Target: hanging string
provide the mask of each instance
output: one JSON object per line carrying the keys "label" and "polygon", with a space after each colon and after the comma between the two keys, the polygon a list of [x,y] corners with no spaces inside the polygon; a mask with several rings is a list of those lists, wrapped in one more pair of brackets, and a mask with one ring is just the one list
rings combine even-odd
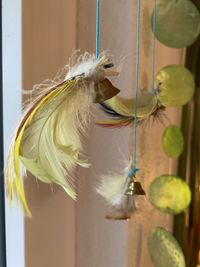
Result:
{"label": "hanging string", "polygon": [[154,0],[154,12],[153,19],[152,36],[152,90],[155,96],[157,93],[157,91],[156,90],[154,81],[155,77],[155,56],[156,40],[156,35],[155,37],[156,31],[156,17],[157,5],[156,0]]}
{"label": "hanging string", "polygon": [[137,125],[137,118],[138,101],[139,85],[139,64],[140,46],[140,19],[141,7],[140,0],[138,0],[137,15],[137,22],[136,41],[136,65],[135,63],[136,73],[135,91],[135,95],[134,106],[135,106],[134,113],[134,127],[133,131],[134,135],[133,152],[133,164],[132,168],[129,173],[129,177],[132,178],[132,176],[135,176],[137,171],[138,171],[137,166]]}
{"label": "hanging string", "polygon": [[99,54],[99,32],[101,31],[99,31],[100,17],[99,19],[100,15],[100,0],[96,0],[96,59],[98,58]]}

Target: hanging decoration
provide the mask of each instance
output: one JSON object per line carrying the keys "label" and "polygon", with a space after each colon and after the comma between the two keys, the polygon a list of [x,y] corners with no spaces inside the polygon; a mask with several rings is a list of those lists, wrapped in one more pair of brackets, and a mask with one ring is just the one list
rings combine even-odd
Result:
{"label": "hanging decoration", "polygon": [[[90,120],[91,113],[90,108],[93,103],[99,103],[102,110],[108,115],[109,119],[97,121],[97,124],[107,128],[117,128],[133,124],[133,148],[128,165],[121,173],[113,173],[102,176],[96,190],[104,199],[111,209],[106,218],[116,220],[129,220],[137,208],[136,198],[145,194],[144,190],[136,177],[138,173],[137,150],[137,126],[148,120],[162,119],[163,111],[168,107],[180,107],[191,101],[195,88],[195,82],[192,73],[182,65],[170,65],[163,67],[155,76],[155,58],[156,38],[163,44],[173,48],[184,48],[194,43],[200,34],[200,13],[194,4],[188,0],[161,0],[159,4],[154,0],[154,9],[151,21],[152,27],[152,59],[151,74],[152,78],[151,91],[139,89],[140,30],[141,10],[141,1],[137,0],[137,13],[135,79],[135,98],[127,98],[117,96],[120,90],[112,84],[108,78],[119,74],[119,69],[114,65],[112,57],[106,52],[99,54],[99,47],[100,31],[99,27],[100,15],[100,0],[96,0],[96,48],[95,55],[84,54],[74,60],[72,64],[67,65],[62,75],[51,82],[46,82],[33,88],[31,92],[33,100],[25,109],[11,142],[5,171],[7,179],[7,193],[10,204],[14,197],[23,210],[25,215],[30,217],[31,213],[25,195],[23,184],[23,177],[28,171],[42,182],[61,186],[71,198],[76,199],[75,180],[72,174],[74,167],[78,165],[85,168],[89,168],[90,165],[84,153],[81,137],[86,135]],[[171,174],[165,174],[158,177],[153,180],[148,190],[148,199],[157,210],[172,215],[180,214],[186,210],[190,204],[192,197],[190,187],[182,178]],[[179,244],[170,232],[159,226],[151,230],[148,240],[148,248],[150,256],[155,267],[185,267],[185,259]],[[164,151],[169,158],[176,159],[181,155],[184,149],[184,139],[181,130],[175,125],[169,125],[163,133],[162,144]]]}
{"label": "hanging decoration", "polygon": [[34,99],[24,112],[20,122],[16,130],[11,143],[6,167],[7,187],[7,192],[10,203],[14,196],[22,207],[26,216],[31,216],[26,199],[23,184],[22,176],[28,171],[44,183],[54,183],[60,185],[71,198],[75,199],[76,195],[74,188],[74,183],[71,172],[73,168],[77,165],[84,167],[89,167],[88,161],[84,157],[83,149],[80,136],[86,134],[87,129],[90,119],[90,108],[93,102],[96,103],[104,101],[118,93],[120,90],[114,87],[107,77],[119,75],[119,71],[115,68],[111,57],[107,53],[102,53],[96,61],[95,56],[87,53],[79,57],[76,64],[71,66],[67,66],[68,71],[64,77],[56,80],[45,86],[41,85],[33,89]]}
{"label": "hanging decoration", "polygon": [[[141,91],[138,97],[138,111],[136,120],[140,122],[150,118],[154,119],[159,118],[163,114],[163,110],[167,107],[175,107],[182,106],[188,103],[192,99],[194,92],[195,85],[194,78],[190,71],[186,68],[181,65],[170,65],[161,69],[157,74],[155,80],[155,87],[157,94]],[[108,128],[127,126],[134,120],[134,98],[125,98],[118,96],[116,96],[101,104],[101,109],[112,119],[106,120],[101,120],[97,121],[97,124]]]}
{"label": "hanging decoration", "polygon": [[[158,6],[154,0],[154,9],[152,20],[153,37],[152,42],[152,93],[145,90],[139,91],[138,87],[139,57],[140,15],[140,1],[138,0],[137,36],[136,47],[136,93],[135,98],[126,98],[119,96],[115,96],[101,104],[101,108],[109,117],[109,119],[103,120],[98,120],[97,124],[107,128],[116,128],[134,124],[134,139],[133,160],[121,175],[118,174],[103,176],[97,191],[107,202],[112,207],[112,211],[106,217],[110,219],[129,219],[136,209],[135,196],[145,194],[140,184],[136,182],[136,174],[138,170],[136,166],[136,143],[137,137],[136,126],[146,120],[159,118],[161,120],[164,110],[168,107],[179,107],[184,105],[191,101],[194,93],[195,85],[194,77],[189,70],[181,65],[170,65],[163,68],[155,75],[155,36],[159,41],[172,47],[185,47],[193,43],[197,38],[200,32],[200,15],[197,9],[190,1],[186,0],[168,1],[162,0]],[[191,192],[188,184],[179,177],[168,174],[157,177],[152,183],[149,188],[148,193],[149,200],[158,210],[172,215],[181,213],[187,209],[191,201]],[[174,266],[185,267],[185,261],[183,253],[177,241],[169,232],[162,228],[158,227],[152,230],[149,239],[149,250],[153,263],[155,267],[163,267]],[[174,125],[170,125],[164,132],[162,140],[163,149],[168,156],[172,158],[178,158],[184,150],[184,141],[182,133],[178,127]]]}
{"label": "hanging decoration", "polygon": [[[110,205],[112,210],[106,217],[109,219],[122,219],[124,220],[129,219],[134,212],[136,207],[135,204],[135,197],[139,195],[146,195],[141,185],[136,178],[136,173],[138,172],[137,163],[137,120],[134,120],[134,125],[133,130],[134,134],[133,147],[133,160],[131,160],[129,165],[122,174],[116,174],[103,176],[101,180],[101,184],[97,188],[97,192],[106,200],[108,205]],[[135,93],[135,97],[133,102],[128,104],[132,107],[132,114],[134,114],[134,117],[137,118],[138,112],[138,104],[139,82],[139,62],[140,40],[140,15],[141,5],[140,0],[138,0],[137,5],[137,19],[136,42],[136,72]],[[121,113],[126,116],[129,115],[126,111],[126,104],[120,104],[119,107],[120,111],[119,116],[121,111]],[[102,107],[108,110],[108,113],[112,113],[112,108],[105,104],[103,104]],[[112,104],[118,106],[117,100],[119,104],[119,99],[114,99],[114,102],[112,99]]]}
{"label": "hanging decoration", "polygon": [[185,261],[183,253],[178,243],[171,233],[163,228],[159,227],[157,227],[152,229],[149,235],[148,242],[148,247],[151,258],[152,261],[155,267],[185,267]]}
{"label": "hanging decoration", "polygon": [[177,158],[182,154],[184,147],[184,141],[183,134],[180,128],[175,125],[168,125],[170,126],[166,127],[162,137],[162,146],[164,151],[168,157],[173,158]]}
{"label": "hanging decoration", "polygon": [[194,4],[190,1],[186,0],[161,0],[156,9],[157,10],[156,21],[156,38],[162,43],[167,46],[174,48],[183,48],[191,45],[195,42],[198,37],[200,33],[200,14],[198,10]]}
{"label": "hanging decoration", "polygon": [[97,187],[97,191],[106,201],[108,205],[112,207],[111,212],[106,215],[106,219],[121,220],[125,220],[130,219],[132,215],[136,209],[135,196],[138,195],[146,195],[142,188],[140,183],[136,181],[134,176],[131,177],[127,174],[130,167],[125,169],[123,173],[119,174],[114,174],[102,176],[101,184]]}
{"label": "hanging decoration", "polygon": [[[104,120],[99,120],[95,123],[98,125],[109,128],[121,127],[126,126],[133,122],[135,118],[134,112],[135,108],[135,98],[126,98],[117,96],[108,100],[101,104],[101,109],[111,118]],[[136,116],[137,125],[139,125],[146,120],[160,118],[165,107],[160,104],[157,97],[154,93],[146,91],[141,91],[138,97],[137,118]]]}
{"label": "hanging decoration", "polygon": [[191,192],[189,187],[187,183],[180,178],[176,176],[172,175],[162,175],[153,180],[153,181],[150,185],[148,192],[148,195],[149,199],[154,206],[161,211],[164,212],[171,214],[178,214],[184,211],[189,206],[191,199]]}
{"label": "hanging decoration", "polygon": [[[140,29],[141,11],[141,1],[137,0],[137,14],[135,78],[135,98],[127,98],[117,96],[120,90],[112,84],[108,78],[119,74],[119,69],[114,65],[112,57],[106,52],[99,54],[99,40],[100,0],[96,0],[96,48],[95,55],[85,54],[77,58],[76,62],[65,67],[65,73],[49,83],[42,84],[32,89],[33,100],[26,108],[14,134],[10,147],[5,173],[7,178],[7,191],[9,202],[15,199],[22,208],[25,215],[30,217],[31,213],[25,195],[23,184],[23,177],[28,171],[42,182],[61,186],[71,198],[76,199],[75,180],[72,174],[74,168],[78,165],[87,169],[90,165],[85,155],[81,137],[86,135],[90,120],[90,108],[93,103],[100,103],[101,108],[110,118],[106,120],[100,120],[96,123],[107,128],[112,128],[133,125],[133,148],[128,165],[121,173],[113,173],[102,176],[96,190],[104,199],[110,209],[105,218],[116,220],[126,220],[131,218],[137,208],[136,198],[146,194],[137,177],[138,172],[137,151],[137,126],[147,120],[162,119],[163,111],[168,107],[179,107],[188,103],[193,97],[195,85],[194,77],[189,70],[181,65],[171,65],[163,67],[155,76],[155,56],[156,38],[161,42],[171,47],[185,47],[192,44],[200,34],[200,14],[190,0],[161,0],[158,6],[154,0],[154,10],[152,18],[152,82],[150,90],[139,90]],[[161,212],[174,215],[185,211],[191,203],[191,192],[188,184],[179,177],[171,174],[164,174],[154,179],[148,190],[148,198],[154,207]],[[171,233],[159,226],[151,230],[148,241],[149,254],[155,267],[185,267],[185,261],[183,253],[178,243]],[[165,129],[162,140],[162,145],[165,152],[170,158],[178,158],[184,150],[184,140],[180,129],[174,125],[170,125]]]}

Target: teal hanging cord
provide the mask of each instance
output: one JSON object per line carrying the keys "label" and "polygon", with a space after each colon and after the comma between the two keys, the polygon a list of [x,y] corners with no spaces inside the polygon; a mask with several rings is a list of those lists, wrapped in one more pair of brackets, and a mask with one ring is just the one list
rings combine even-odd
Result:
{"label": "teal hanging cord", "polygon": [[156,90],[154,81],[155,79],[155,57],[156,41],[156,18],[157,12],[156,14],[157,9],[157,5],[156,0],[154,0],[154,8],[153,19],[152,36],[152,90],[155,96],[157,94],[157,90]]}
{"label": "teal hanging cord", "polygon": [[136,63],[135,65],[136,71],[135,94],[135,98],[134,103],[135,107],[134,112],[134,127],[133,131],[134,135],[133,152],[133,164],[132,168],[129,172],[128,176],[131,178],[136,175],[136,172],[140,169],[137,169],[137,128],[137,115],[138,103],[139,85],[139,65],[140,47],[140,25],[141,9],[141,5],[140,0],[138,0],[137,17],[137,22],[136,41]]}
{"label": "teal hanging cord", "polygon": [[98,59],[99,53],[99,35],[100,29],[99,31],[100,17],[100,0],[96,0],[96,59]]}

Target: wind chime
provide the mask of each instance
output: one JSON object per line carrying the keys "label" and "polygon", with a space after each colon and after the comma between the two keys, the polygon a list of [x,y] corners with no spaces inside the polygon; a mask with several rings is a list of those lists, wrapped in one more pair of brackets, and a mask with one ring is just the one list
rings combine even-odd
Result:
{"label": "wind chime", "polygon": [[[157,116],[159,112],[168,107],[176,107],[186,105],[192,98],[194,93],[195,87],[194,77],[189,70],[181,65],[170,65],[161,69],[154,78],[154,63],[152,67],[152,84],[153,94],[149,95],[138,95],[137,90],[138,69],[137,68],[139,51],[136,49],[136,94],[134,104],[132,99],[128,99],[116,96],[101,104],[104,112],[109,116],[109,120],[98,121],[99,125],[108,128],[124,127],[134,122],[134,146],[136,146],[136,135],[135,126],[136,120],[138,125],[152,116]],[[173,48],[182,48],[191,45],[198,38],[200,31],[200,16],[199,12],[192,2],[183,0],[173,1],[168,1],[162,0],[158,6],[154,0],[154,12],[152,18],[153,43],[152,48],[152,53],[153,63],[155,60],[155,37],[161,42],[166,45]],[[189,186],[182,178],[170,174],[168,175],[162,175],[153,180],[148,191],[148,198],[155,208],[162,212],[174,215],[181,213],[189,206],[191,199],[191,192]],[[149,253],[155,267],[173,267],[177,266],[182,267],[186,267],[186,261],[182,249],[177,241],[170,232],[161,227],[154,227],[149,234],[148,243]],[[182,154],[184,147],[184,141],[182,131],[175,125],[169,125],[165,130],[163,134],[162,143],[164,151],[169,158],[177,158]],[[106,181],[100,189],[100,194],[106,198]],[[138,0],[138,17],[140,17],[140,1]],[[137,43],[136,48],[138,49],[139,34],[137,30]],[[114,182],[109,185],[114,187]],[[199,259],[195,259],[196,264]],[[139,25],[138,19],[136,24]]]}
{"label": "wind chime", "polygon": [[[181,65],[170,65],[163,68],[155,75],[155,58],[156,38],[165,45],[175,48],[185,47],[193,43],[197,38],[200,32],[200,14],[196,7],[189,0],[161,0],[159,5],[154,1],[154,11],[152,17],[152,86],[150,92],[140,92],[139,87],[139,77],[141,1],[137,0],[137,14],[135,78],[135,98],[124,98],[117,95],[121,91],[111,83],[108,78],[119,74],[119,70],[114,64],[111,56],[106,52],[99,53],[99,38],[100,0],[96,0],[96,55],[91,55],[87,53],[73,57],[72,63],[66,66],[61,74],[50,82],[45,82],[33,88],[31,92],[33,99],[31,103],[25,107],[23,115],[16,129],[11,142],[5,171],[7,179],[7,193],[10,204],[14,197],[27,217],[32,217],[26,199],[23,184],[23,177],[27,171],[43,182],[50,184],[55,183],[62,187],[71,198],[76,199],[72,170],[78,165],[88,169],[90,165],[85,157],[81,140],[81,136],[86,134],[90,121],[90,108],[93,103],[100,103],[101,109],[109,116],[107,120],[96,121],[98,125],[108,128],[125,127],[133,124],[133,150],[127,168],[120,174],[103,176],[100,184],[96,190],[106,201],[111,207],[111,212],[105,217],[116,220],[125,220],[130,219],[136,208],[135,197],[146,194],[137,178],[138,171],[137,152],[137,127],[147,119],[156,118],[168,107],[177,107],[188,103],[192,98],[195,86],[194,78],[188,69]],[[191,198],[191,193],[187,184],[181,178],[171,175],[161,175],[152,182],[147,194],[150,201],[158,210],[171,214],[177,214],[184,211],[189,205]],[[150,256],[155,267],[185,267],[185,261],[183,253],[178,243],[169,231],[157,226],[151,232],[148,240]],[[183,134],[176,125],[171,125],[164,131],[162,143],[165,153],[172,158],[178,158],[182,153],[184,146]]]}

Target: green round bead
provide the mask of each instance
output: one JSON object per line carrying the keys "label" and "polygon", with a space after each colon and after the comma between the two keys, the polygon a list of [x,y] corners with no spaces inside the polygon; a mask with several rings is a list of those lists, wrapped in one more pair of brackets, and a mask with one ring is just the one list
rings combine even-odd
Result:
{"label": "green round bead", "polygon": [[151,231],[148,238],[148,248],[151,259],[155,267],[185,267],[185,259],[181,248],[178,242],[177,241],[170,232],[161,227],[156,227],[151,230]]}
{"label": "green round bead", "polygon": [[164,150],[167,155],[168,156],[172,158],[177,158],[182,154],[184,147],[184,138],[181,129],[175,125],[169,125],[165,130],[163,134],[162,141],[162,145]]}
{"label": "green round bead", "polygon": [[[200,33],[200,14],[198,10],[195,5],[191,1],[187,0],[161,0],[160,4],[157,5],[156,16],[156,31],[155,35],[158,40],[165,45],[174,48],[183,48],[193,44],[196,40]],[[152,28],[153,26],[153,14],[152,16]]]}
{"label": "green round bead", "polygon": [[153,180],[153,181],[150,186],[148,192],[148,196],[150,201],[153,205],[154,207],[163,212],[171,214],[178,214],[182,212],[189,206],[191,199],[191,192],[189,187],[187,183],[180,178],[176,176],[170,175],[162,175]]}
{"label": "green round bead", "polygon": [[192,99],[194,92],[195,87],[195,83],[194,78],[192,74],[188,69],[181,65],[168,65],[160,70],[156,76],[155,83],[157,89],[158,87],[158,95],[157,93],[158,98],[162,105],[166,106],[167,107],[174,107],[181,106],[187,103]]}

